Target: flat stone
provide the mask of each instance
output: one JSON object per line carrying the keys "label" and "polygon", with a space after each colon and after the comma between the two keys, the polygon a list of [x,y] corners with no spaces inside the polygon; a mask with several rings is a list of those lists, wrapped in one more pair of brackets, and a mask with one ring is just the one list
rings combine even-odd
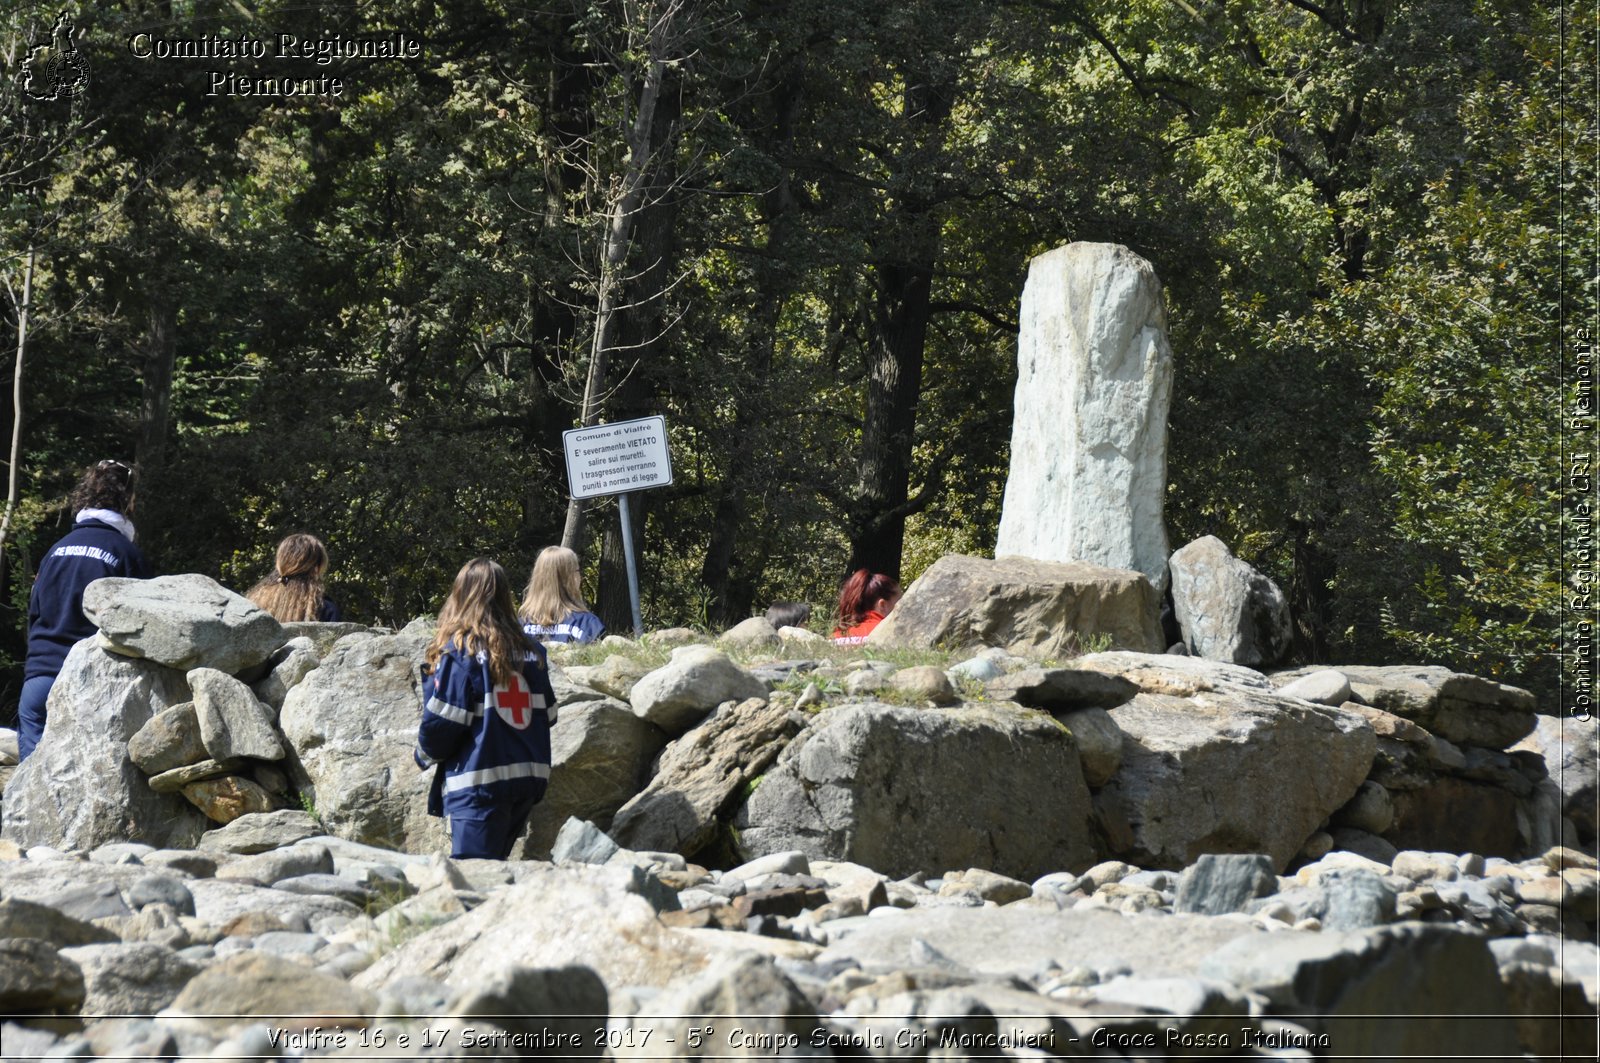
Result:
{"label": "flat stone", "polygon": [[191,784],[235,772],[244,766],[244,761],[238,759],[221,762],[211,759],[205,759],[171,769],[149,779],[149,788],[158,793],[180,793]]}
{"label": "flat stone", "polygon": [[185,574],[147,579],[111,578],[93,581],[84,591],[83,608],[86,617],[96,624],[102,644],[119,654],[147,659],[185,672],[198,667],[211,667],[232,675],[264,662],[285,640],[283,629],[273,617],[246,599],[203,575]]}
{"label": "flat stone", "polygon": [[198,848],[203,851],[246,854],[260,852],[288,845],[323,833],[322,828],[309,814],[299,810],[282,810],[274,812],[245,815],[220,828],[206,832],[201,838]]}

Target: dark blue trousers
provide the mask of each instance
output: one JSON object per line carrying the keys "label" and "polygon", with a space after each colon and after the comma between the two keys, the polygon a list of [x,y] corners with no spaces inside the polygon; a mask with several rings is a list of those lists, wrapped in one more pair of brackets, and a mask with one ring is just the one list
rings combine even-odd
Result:
{"label": "dark blue trousers", "polygon": [[20,696],[18,708],[19,724],[18,734],[19,742],[19,761],[24,760],[30,755],[42,736],[46,719],[46,705],[49,693],[56,680],[57,676],[36,676],[25,681]]}
{"label": "dark blue trousers", "polygon": [[518,840],[538,799],[530,797],[493,806],[472,807],[450,812],[448,818],[452,841],[452,859],[475,858],[505,860]]}

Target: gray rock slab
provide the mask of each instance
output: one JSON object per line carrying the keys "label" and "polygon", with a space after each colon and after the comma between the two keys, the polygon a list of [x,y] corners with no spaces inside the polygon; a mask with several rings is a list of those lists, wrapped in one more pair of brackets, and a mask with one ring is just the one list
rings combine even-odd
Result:
{"label": "gray rock slab", "polygon": [[591,968],[583,964],[552,968],[502,967],[464,985],[443,1010],[456,1020],[486,1020],[508,1032],[532,1039],[532,1043],[559,1046],[548,1051],[563,1058],[586,1058],[606,1055],[605,1047],[595,1035],[594,1017],[610,1014],[610,1002],[606,986]]}
{"label": "gray rock slab", "polygon": [[1246,939],[1241,948],[1266,937],[1246,920],[1225,920],[1196,916],[1128,916],[1102,908],[1053,911],[1008,906],[1000,908],[927,908],[910,910],[888,918],[856,917],[829,922],[830,942],[814,961],[823,966],[853,962],[874,973],[915,967],[916,943],[922,942],[961,967],[996,976],[1028,977],[1054,963],[1065,971],[1081,964],[1097,970],[1127,968],[1147,977],[1190,976],[1207,956],[1236,939]]}
{"label": "gray rock slab", "polygon": [[176,1020],[186,1016],[195,1019],[193,1024],[220,1037],[252,1024],[252,1017],[267,1017],[290,1026],[317,1025],[326,1030],[365,1026],[376,1007],[376,999],[338,977],[326,974],[289,959],[261,952],[246,952],[219,959],[193,978],[171,1004],[167,1017]]}
{"label": "gray rock slab", "polygon": [[84,977],[86,996],[83,1007],[84,1014],[107,1016],[153,1014],[168,1006],[177,996],[185,984],[201,970],[200,966],[178,955],[174,950],[160,945],[144,943],[115,943],[91,945],[64,949],[60,955],[78,966]]}
{"label": "gray rock slab", "polygon": [[155,793],[168,794],[180,794],[192,784],[236,772],[242,768],[245,762],[239,758],[222,761],[207,758],[199,761],[174,768],[152,777],[148,781],[149,788]]}
{"label": "gray rock slab", "polygon": [[179,914],[194,915],[193,895],[181,879],[171,874],[150,874],[133,883],[126,891],[127,902],[137,910],[151,904],[166,904]]}
{"label": "gray rock slab", "polygon": [[552,731],[552,767],[547,794],[530,816],[525,836],[517,853],[524,859],[549,858],[559,830],[568,819],[574,818],[600,823],[610,823],[614,814],[647,784],[653,761],[668,740],[663,730],[636,715],[628,704],[609,696],[565,704]]}
{"label": "gray rock slab", "polygon": [[1142,651],[1158,651],[1161,647],[1158,594],[1139,572],[1081,561],[1055,562],[1007,555],[994,559],[949,554],[939,559],[910,585],[892,613],[868,637],[868,646],[942,647],[959,651],[995,646],[1033,658],[1070,657],[1080,652],[1084,640],[1094,634],[1110,635],[1114,645]]}
{"label": "gray rock slab", "polygon": [[[407,940],[352,980],[356,986],[376,990],[397,979],[422,976],[459,985],[514,966],[549,967],[577,964],[592,967],[606,985],[660,987],[703,969],[711,956],[727,949],[719,939],[716,945],[659,923],[655,909],[639,892],[645,888],[642,871],[611,867],[530,867],[516,884],[494,892],[481,905],[447,923]],[[508,925],[519,929],[513,936],[503,932]],[[625,939],[628,948],[613,947]]]}
{"label": "gray rock slab", "polygon": [[236,758],[251,758],[270,761],[282,759],[284,753],[283,744],[274,726],[274,716],[256,697],[249,687],[226,673],[208,667],[190,670],[187,677],[192,691],[203,743],[211,757],[220,761]]}
{"label": "gray rock slab", "polygon": [[0,938],[39,938],[59,948],[113,941],[117,940],[117,934],[109,930],[68,914],[47,904],[14,896],[0,897]]}
{"label": "gray rock slab", "polygon": [[4,823],[0,835],[24,848],[42,845],[90,850],[108,842],[136,841],[158,846],[191,845],[205,827],[204,817],[176,795],[152,793],[142,772],[128,756],[128,742],[156,713],[190,699],[183,675],[153,663],[117,656],[84,639],[70,651],[48,699],[46,729],[32,756],[17,768],[5,791]]}
{"label": "gray rock slab", "polygon": [[1281,932],[1222,946],[1198,968],[1200,974],[1265,996],[1276,1010],[1298,1015],[1314,1029],[1326,1027],[1334,1056],[1401,1058],[1412,1054],[1453,1057],[1514,1057],[1519,1051],[1510,1019],[1474,1021],[1479,1016],[1507,1016],[1508,1000],[1485,938],[1453,927],[1411,923],[1356,932]]}
{"label": "gray rock slab", "polygon": [[272,888],[300,896],[316,898],[334,898],[358,907],[365,906],[377,900],[377,892],[368,886],[337,875],[312,873],[283,878],[274,882]]}
{"label": "gray rock slab", "polygon": [[711,841],[718,826],[718,815],[739,790],[763,773],[800,728],[783,704],[751,699],[737,703],[725,703],[699,724],[666,746],[650,783],[616,812],[608,833],[621,846],[637,850],[669,851],[689,856]]}
{"label": "gray rock slab", "polygon": [[285,641],[283,629],[274,618],[254,604],[202,574],[182,574],[148,579],[108,578],[92,582],[84,592],[83,613],[99,627],[102,644],[125,656],[142,658],[183,671],[207,666],[232,675],[262,663]]}
{"label": "gray rock slab", "polygon": [[269,913],[287,922],[298,917],[311,926],[324,917],[353,918],[362,914],[358,906],[333,896],[297,894],[274,888],[260,887],[240,882],[207,879],[194,881],[191,886],[195,899],[196,917],[205,923],[221,927],[238,916],[253,912]]}
{"label": "gray rock slab", "polygon": [[605,864],[620,848],[615,841],[593,824],[573,817],[562,828],[552,849],[551,859],[557,863]]}
{"label": "gray rock slab", "polygon": [[291,775],[295,788],[312,799],[325,832],[365,844],[423,854],[449,847],[443,820],[427,815],[427,797],[434,772],[417,769],[413,756],[421,703],[421,666],[427,643],[425,635],[397,635],[341,640],[318,667],[287,694],[279,723],[294,753]]}
{"label": "gray rock slab", "polygon": [[54,946],[38,938],[0,938],[0,1013],[11,1015],[47,1014],[54,1012],[74,1013],[80,1010],[85,996],[84,978],[77,965],[63,958]]}
{"label": "gray rock slab", "polygon": [[1287,865],[1322,822],[1354,794],[1372,766],[1377,742],[1368,722],[1360,715],[1234,686],[1182,697],[1145,693],[1109,712],[1126,736],[1120,770],[1095,796],[1113,854],[1141,867],[1182,868],[1207,852],[1266,852],[1279,870]]}
{"label": "gray rock slab", "polygon": [[[928,710],[867,703],[826,709],[782,753],[735,817],[742,851],[747,858],[797,848],[813,859],[853,861],[896,876],[974,866],[1029,881],[1047,872],[1083,868],[1094,861],[1088,828],[1089,796],[1072,733],[1044,714],[1000,703],[970,704],[948,709]],[[987,779],[983,787],[951,785],[954,778]]]}
{"label": "gray rock slab", "polygon": [[1332,669],[1319,669],[1307,673],[1278,688],[1280,694],[1322,704],[1337,706],[1351,700],[1352,692],[1348,678],[1340,671]]}
{"label": "gray rock slab", "polygon": [[[1535,726],[1536,698],[1526,690],[1437,666],[1407,665],[1383,666],[1341,665],[1339,670],[1348,677],[1355,697],[1364,703],[1415,722],[1437,736],[1457,744],[1504,750],[1531,732]],[[1275,672],[1272,680],[1283,685],[1298,678],[1304,671]]]}
{"label": "gray rock slab", "polygon": [[1191,655],[1253,667],[1277,663],[1289,649],[1291,631],[1287,600],[1274,581],[1236,557],[1216,536],[1204,536],[1175,551],[1170,559],[1174,611]]}
{"label": "gray rock slab", "polygon": [[284,879],[306,875],[333,875],[335,868],[334,858],[327,847],[311,840],[290,846],[236,858],[221,866],[216,873],[217,879],[267,886],[273,885]]}
{"label": "gray rock slab", "polygon": [[1253,854],[1203,854],[1180,875],[1174,910],[1178,912],[1212,915],[1245,911],[1250,901],[1274,891],[1278,884],[1272,859],[1264,854]]}

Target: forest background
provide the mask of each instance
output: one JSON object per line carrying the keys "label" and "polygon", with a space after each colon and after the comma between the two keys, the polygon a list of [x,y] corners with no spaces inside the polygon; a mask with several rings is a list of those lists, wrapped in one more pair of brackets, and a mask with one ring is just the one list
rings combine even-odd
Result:
{"label": "forest background", "polygon": [[[1594,11],[1508,0],[530,0],[177,0],[80,4],[74,46],[91,79],[73,98],[30,100],[16,74],[61,7],[20,0],[0,20],[0,320],[22,415],[4,530],[0,705],[15,705],[32,566],[70,523],[64,495],[87,463],[111,455],[141,466],[137,525],[159,572],[203,571],[240,590],[267,572],[280,535],[310,529],[330,544],[332,592],[350,618],[393,625],[435,610],[464,559],[489,553],[521,577],[541,546],[567,538],[586,558],[588,592],[613,630],[630,626],[614,499],[568,514],[560,432],[581,423],[665,414],[676,482],[632,497],[647,624],[726,625],[782,597],[829,607],[848,568],[861,563],[911,579],[945,552],[992,552],[1008,461],[1018,299],[1030,257],[1072,239],[1124,243],[1150,261],[1165,285],[1175,365],[1166,516],[1174,545],[1212,533],[1277,580],[1291,598],[1299,661],[1439,662],[1554,694],[1562,677],[1561,412],[1579,382],[1562,379],[1557,320],[1593,302],[1594,226],[1562,234],[1560,213],[1595,189],[1592,100]],[[130,37],[408,35],[422,44],[418,59],[177,61],[135,57]],[[252,76],[340,77],[342,97],[208,97],[207,69]]]}

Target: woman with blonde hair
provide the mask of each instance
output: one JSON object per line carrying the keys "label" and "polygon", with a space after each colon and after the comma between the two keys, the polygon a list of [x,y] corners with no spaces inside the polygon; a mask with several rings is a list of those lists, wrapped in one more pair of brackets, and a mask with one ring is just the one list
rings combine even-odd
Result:
{"label": "woman with blonde hair", "polygon": [[324,593],[324,576],[329,564],[329,556],[325,546],[316,536],[298,532],[283,539],[277,547],[274,573],[264,578],[251,588],[246,597],[281,622],[336,622],[342,619],[340,608]]}
{"label": "woman with blonde hair", "polygon": [[438,618],[436,635],[425,652],[422,714],[414,757],[420,768],[436,768],[428,800],[428,813],[446,817],[452,841],[451,858],[507,859],[533,809],[546,793],[552,757],[550,730],[558,713],[543,649],[520,629],[510,582],[502,567],[490,558],[476,558],[461,568]]}
{"label": "woman with blonde hair", "polygon": [[529,636],[544,642],[571,642],[586,643],[598,640],[604,634],[604,623],[589,610],[581,594],[579,561],[575,551],[559,546],[549,546],[540,551],[531,573],[520,609],[524,630]]}

